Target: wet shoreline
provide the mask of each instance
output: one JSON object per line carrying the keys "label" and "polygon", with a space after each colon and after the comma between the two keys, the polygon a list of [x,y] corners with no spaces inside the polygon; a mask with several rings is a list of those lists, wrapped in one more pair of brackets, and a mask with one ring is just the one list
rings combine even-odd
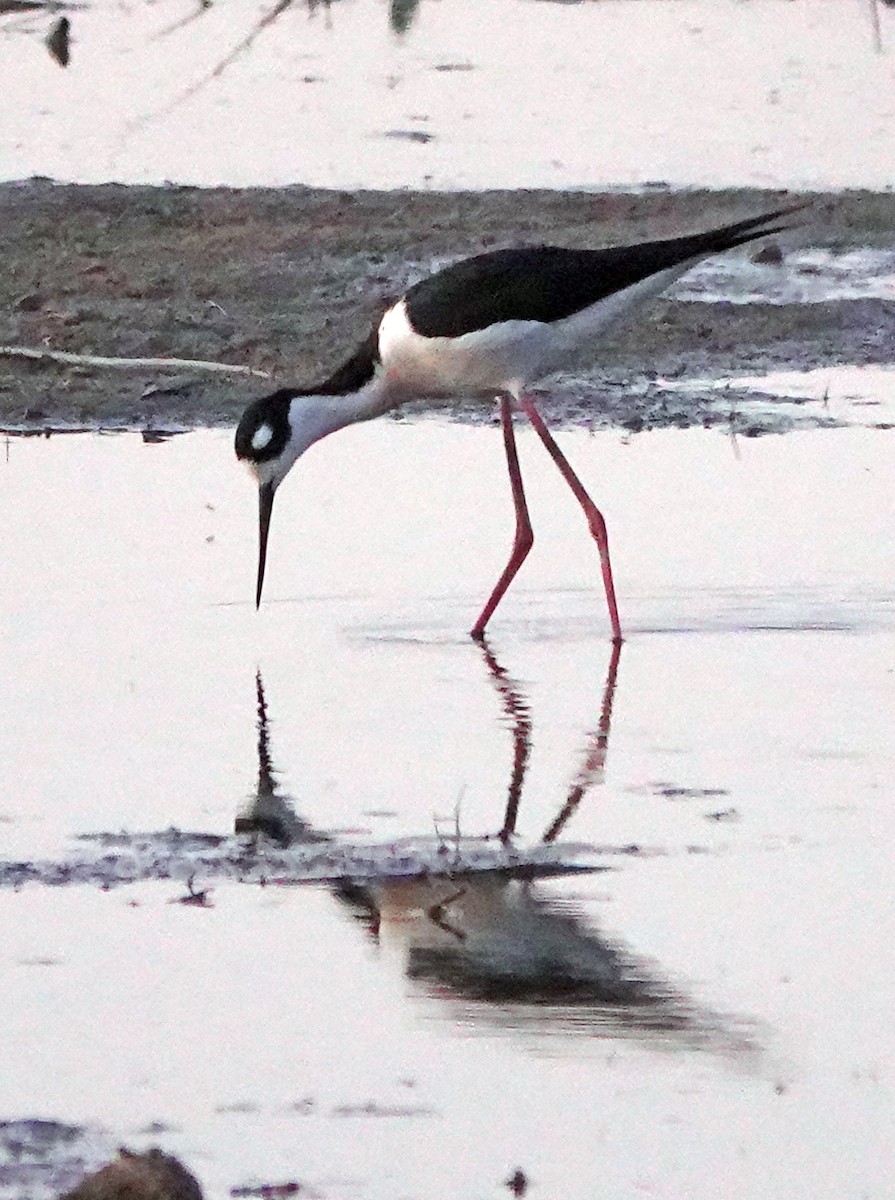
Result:
{"label": "wet shoreline", "polygon": [[[267,189],[60,185],[37,179],[0,185],[4,272],[0,344],[88,355],[192,359],[235,364],[269,372],[273,386],[322,378],[364,335],[385,301],[435,266],[480,249],[523,243],[593,245],[675,234],[804,199],[813,200],[805,224],[775,239],[785,254],[805,245],[849,249],[892,246],[895,195],[861,192],[805,196],[752,190],[608,192],[508,191],[472,192],[345,192],[299,187]],[[889,361],[893,304],[884,298],[803,303],[705,303],[664,299],[614,332],[602,346],[599,367],[546,392],[545,406],[554,421],[580,421],[592,413],[597,423],[632,428],[707,422],[705,410],[656,399],[656,380],[770,369]],[[0,359],[0,427],[12,433],[80,428],[188,428],[232,424],[249,398],[268,386],[264,379],[211,375],[187,367],[110,370],[85,364],[51,365],[6,357]],[[491,419],[491,414],[460,403],[446,410],[462,419]]]}

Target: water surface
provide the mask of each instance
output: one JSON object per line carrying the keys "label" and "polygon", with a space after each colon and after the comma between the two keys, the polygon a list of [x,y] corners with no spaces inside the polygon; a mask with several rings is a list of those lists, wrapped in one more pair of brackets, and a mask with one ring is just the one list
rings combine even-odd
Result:
{"label": "water surface", "polygon": [[[11,439],[1,466],[6,582],[0,599],[5,655],[3,858],[65,862],[84,852],[76,834],[138,832],[161,845],[170,826],[226,838],[265,780],[308,828],[343,842],[381,844],[407,837],[498,834],[515,787],[519,845],[538,842],[578,791],[561,836],[590,844],[599,873],[551,882],[428,891],[408,882],[348,893],[196,877],[210,904],[181,904],[191,860],[165,860],[174,878],[131,885],[3,888],[0,971],[6,1003],[0,1109],[7,1116],[43,1115],[181,1153],[215,1197],[251,1180],[299,1179],[326,1196],[500,1196],[509,1170],[521,1165],[546,1195],[638,1194],[776,1197],[810,1186],[817,1198],[884,1194],[889,1173],[892,954],[887,940],[893,677],[892,507],[888,435],[858,427],[733,442],[714,432],[558,435],[607,512],[627,642],[613,665],[594,555],[577,510],[530,434],[519,432],[537,540],[529,563],[495,618],[487,655],[464,635],[502,563],[512,528],[497,429],[380,421],[316,446],[279,495],[266,604],[253,612],[255,499],[223,433],[198,433],[147,446],[136,436]],[[264,684],[266,733],[259,762],[257,673]]]}
{"label": "water surface", "polygon": [[693,0],[552,4],[520,0],[425,0],[405,5],[358,0],[330,4],[196,4],[195,0],[123,5],[97,1],[68,9],[73,41],[69,66],[61,70],[41,41],[58,14],[6,15],[0,28],[0,69],[17,104],[8,106],[0,135],[0,179],[42,174],[65,180],[249,185],[299,183],[346,188],[606,187],[656,184],[818,189],[890,187],[895,150],[895,12],[879,4],[880,44],[870,19],[875,6],[826,0]]}

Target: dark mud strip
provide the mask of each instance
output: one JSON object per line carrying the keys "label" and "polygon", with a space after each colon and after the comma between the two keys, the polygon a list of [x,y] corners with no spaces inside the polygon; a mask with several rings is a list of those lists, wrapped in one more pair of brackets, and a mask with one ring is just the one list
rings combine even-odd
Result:
{"label": "dark mud strip", "polygon": [[[765,210],[804,197],[757,191],[608,193],[501,191],[469,193],[341,192],[302,188],[244,190],[60,185],[33,180],[0,186],[0,344],[123,357],[171,357],[228,362],[267,369],[277,383],[322,378],[365,334],[386,301],[433,267],[484,248],[545,242],[583,246],[667,236]],[[895,340],[895,303],[868,298],[817,303],[705,303],[664,298],[642,317],[633,319],[604,344],[598,369],[551,386],[545,406],[554,421],[589,420],[631,428],[718,423],[717,399],[664,392],[660,380],[787,367],[890,361]],[[0,429],[37,432],[66,427],[184,428],[234,423],[249,397],[267,385],[237,377],[209,377],[188,369],[113,371],[87,366],[46,366],[0,357]],[[891,248],[895,229],[895,195],[856,193],[817,196],[803,226],[778,238],[783,260],[797,247]],[[453,407],[462,419],[483,419],[481,409]]]}
{"label": "dark mud strip", "polygon": [[562,842],[522,849],[505,846],[495,839],[464,838],[459,841],[421,838],[358,846],[317,839],[280,849],[254,837],[232,837],[171,829],[158,832],[81,835],[70,855],[58,860],[0,861],[0,887],[18,888],[30,883],[46,886],[84,884],[106,888],[153,880],[174,880],[184,884],[184,902],[202,902],[197,883],[222,881],[280,885],[310,883],[357,885],[408,879],[460,878],[484,875],[528,880],[585,873],[605,869],[592,861],[578,862],[580,856],[593,854],[595,848]]}

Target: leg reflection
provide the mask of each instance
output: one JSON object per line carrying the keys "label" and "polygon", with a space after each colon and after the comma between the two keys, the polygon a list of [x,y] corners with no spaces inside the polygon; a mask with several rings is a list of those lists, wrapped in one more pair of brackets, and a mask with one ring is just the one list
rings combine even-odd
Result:
{"label": "leg reflection", "polygon": [[[513,741],[513,759],[508,788],[504,821],[498,837],[505,844],[515,834],[523,788],[531,751],[532,724],[529,701],[520,683],[509,674],[499,661],[489,642],[482,637],[479,642],[489,673],[499,695],[505,714],[509,720]],[[615,642],[612,646],[597,728],[589,737],[584,761],[574,784],[556,817],[544,833],[542,841],[546,843],[554,842],[575,812],[588,791],[603,779],[610,733],[612,710],[623,643]]]}
{"label": "leg reflection", "polygon": [[501,841],[507,842],[515,832],[521,795],[530,755],[531,743],[531,722],[529,704],[520,685],[502,667],[486,638],[480,638],[479,642],[488,670],[500,696],[504,711],[509,720],[513,739],[513,761],[507,795],[504,823],[498,835]]}
{"label": "leg reflection", "polygon": [[583,797],[592,786],[603,781],[610,731],[612,709],[616,687],[618,669],[621,652],[621,642],[614,642],[604,688],[600,716],[596,731],[592,734],[584,763],[572,788],[560,812],[543,835],[543,842],[554,842],[577,809]]}

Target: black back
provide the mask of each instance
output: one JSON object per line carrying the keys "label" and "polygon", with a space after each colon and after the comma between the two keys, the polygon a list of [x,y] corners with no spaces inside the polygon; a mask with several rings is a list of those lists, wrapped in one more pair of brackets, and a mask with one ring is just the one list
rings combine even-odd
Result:
{"label": "black back", "polygon": [[410,287],[405,297],[410,323],[416,332],[429,337],[454,337],[509,320],[552,322],[569,316],[652,275],[695,258],[721,252],[777,230],[768,223],[800,206],[792,206],[707,232],[625,246],[583,250],[546,246],[498,250],[463,260]]}

